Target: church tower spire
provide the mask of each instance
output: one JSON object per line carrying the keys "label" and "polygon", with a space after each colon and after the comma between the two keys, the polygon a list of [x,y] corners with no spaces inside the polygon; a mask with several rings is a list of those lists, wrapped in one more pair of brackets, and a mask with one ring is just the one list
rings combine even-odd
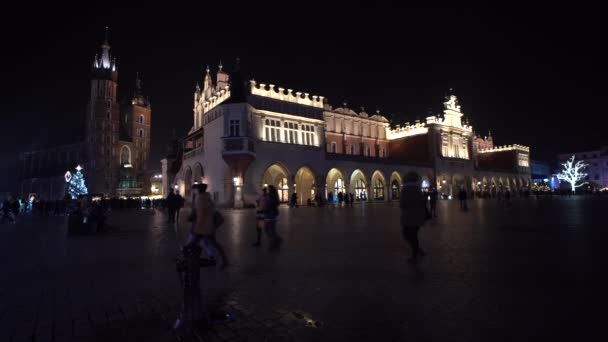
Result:
{"label": "church tower spire", "polygon": [[92,69],[94,78],[106,79],[110,79],[115,82],[117,81],[118,73],[116,63],[116,59],[112,57],[110,51],[111,47],[108,41],[108,28],[106,25],[105,32],[105,36],[104,41],[101,46],[101,53],[95,55]]}

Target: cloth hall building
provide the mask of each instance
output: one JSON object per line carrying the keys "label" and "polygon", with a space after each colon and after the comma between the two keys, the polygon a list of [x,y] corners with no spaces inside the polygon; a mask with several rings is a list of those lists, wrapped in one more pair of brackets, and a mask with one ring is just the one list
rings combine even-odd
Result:
{"label": "cloth hall building", "polygon": [[404,173],[412,171],[420,175],[423,187],[435,186],[442,195],[450,196],[462,187],[473,192],[495,194],[508,189],[518,192],[530,187],[529,148],[521,145],[494,146],[492,135],[479,138],[464,117],[457,97],[452,94],[445,98],[443,114],[429,116],[424,120],[391,128],[388,120],[380,113],[355,112],[346,105],[332,107],[325,97],[243,78],[237,62],[234,72],[228,73],[220,67],[214,78],[208,67],[205,75],[202,90],[198,85],[194,93],[193,126],[183,141],[183,151],[174,159],[162,159],[164,193],[175,188],[189,199],[192,184],[204,181],[217,204],[230,207],[240,207],[255,203],[263,187],[272,184],[278,189],[281,200],[286,201],[296,192],[299,204],[303,204],[319,195],[327,197],[329,193],[353,193],[356,199],[387,201],[399,198]]}

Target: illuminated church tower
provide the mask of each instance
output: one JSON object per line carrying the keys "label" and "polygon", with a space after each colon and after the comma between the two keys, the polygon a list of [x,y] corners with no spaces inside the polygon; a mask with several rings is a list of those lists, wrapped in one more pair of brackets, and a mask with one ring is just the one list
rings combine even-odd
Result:
{"label": "illuminated church tower", "polygon": [[89,185],[89,192],[94,194],[135,196],[145,194],[150,147],[151,131],[151,106],[148,98],[143,95],[142,82],[138,73],[135,80],[135,88],[133,94],[125,101],[118,101],[117,97],[118,73],[115,59],[110,55],[110,46],[108,42],[106,29],[106,37],[101,47],[101,53],[95,56],[92,67],[91,78],[91,91],[86,113],[86,140],[88,161],[83,171]]}
{"label": "illuminated church tower", "polygon": [[117,88],[118,72],[116,64],[116,59],[111,56],[107,35],[108,28],[106,26],[106,36],[101,48],[101,53],[96,55],[93,61],[91,73],[91,83],[90,96],[86,112],[86,140],[88,152],[88,162],[84,172],[89,183],[89,192],[94,193],[111,193],[116,183],[116,175],[112,170],[114,165],[112,156],[116,153],[112,149],[118,138],[119,130],[120,112],[117,100]]}

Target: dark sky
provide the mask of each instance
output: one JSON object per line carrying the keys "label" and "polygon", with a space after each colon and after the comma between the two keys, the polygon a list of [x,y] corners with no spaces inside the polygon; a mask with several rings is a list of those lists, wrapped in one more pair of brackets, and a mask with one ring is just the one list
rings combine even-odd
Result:
{"label": "dark sky", "polygon": [[145,93],[150,96],[153,110],[152,149],[152,166],[157,168],[173,128],[180,137],[192,126],[193,89],[197,81],[201,82],[206,63],[215,71],[220,58],[229,69],[238,55],[245,70],[257,80],[325,96],[335,106],[346,100],[354,110],[364,105],[368,112],[378,108],[398,123],[424,117],[428,106],[439,112],[443,93],[452,86],[476,131],[486,134],[490,128],[497,144],[519,143],[531,146],[532,158],[553,162],[556,154],[608,144],[606,130],[606,41],[602,13],[598,8],[563,8],[529,4],[522,7],[472,8],[449,6],[403,8],[386,5],[377,8],[313,6],[304,2],[285,3],[283,12],[273,8],[243,8],[233,1],[220,8],[182,6],[173,10],[167,2],[162,8],[124,7],[103,2],[98,8],[48,7],[15,8],[3,17],[1,116],[0,191],[11,189],[18,151],[76,141],[82,136],[83,117],[89,90],[89,73],[92,59],[103,39],[105,25],[110,26],[110,43],[119,65],[119,94],[124,97],[131,94],[136,71],[142,74]]}

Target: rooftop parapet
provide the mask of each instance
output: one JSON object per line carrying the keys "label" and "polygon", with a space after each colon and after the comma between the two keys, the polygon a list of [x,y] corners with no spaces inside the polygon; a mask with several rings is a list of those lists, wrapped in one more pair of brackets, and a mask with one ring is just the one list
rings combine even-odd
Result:
{"label": "rooftop parapet", "polygon": [[203,102],[203,113],[205,113],[209,111],[226,100],[230,97],[230,90],[228,85],[223,89],[222,89],[217,92],[207,100],[208,101]]}
{"label": "rooftop parapet", "polygon": [[255,80],[250,80],[251,94],[254,95],[260,96],[303,105],[324,109],[324,97],[301,92],[295,92],[291,89],[288,89],[270,84],[261,83],[257,84]]}
{"label": "rooftop parapet", "polygon": [[400,138],[428,133],[428,128],[425,123],[421,123],[418,119],[413,125],[408,122],[403,126],[400,125],[393,129],[389,131],[388,138],[390,140],[398,139]]}
{"label": "rooftop parapet", "polygon": [[513,145],[509,145],[497,146],[493,148],[479,150],[478,153],[489,153],[505,151],[509,151],[513,150],[525,152],[529,153],[531,149],[527,146],[516,144],[511,144]]}

